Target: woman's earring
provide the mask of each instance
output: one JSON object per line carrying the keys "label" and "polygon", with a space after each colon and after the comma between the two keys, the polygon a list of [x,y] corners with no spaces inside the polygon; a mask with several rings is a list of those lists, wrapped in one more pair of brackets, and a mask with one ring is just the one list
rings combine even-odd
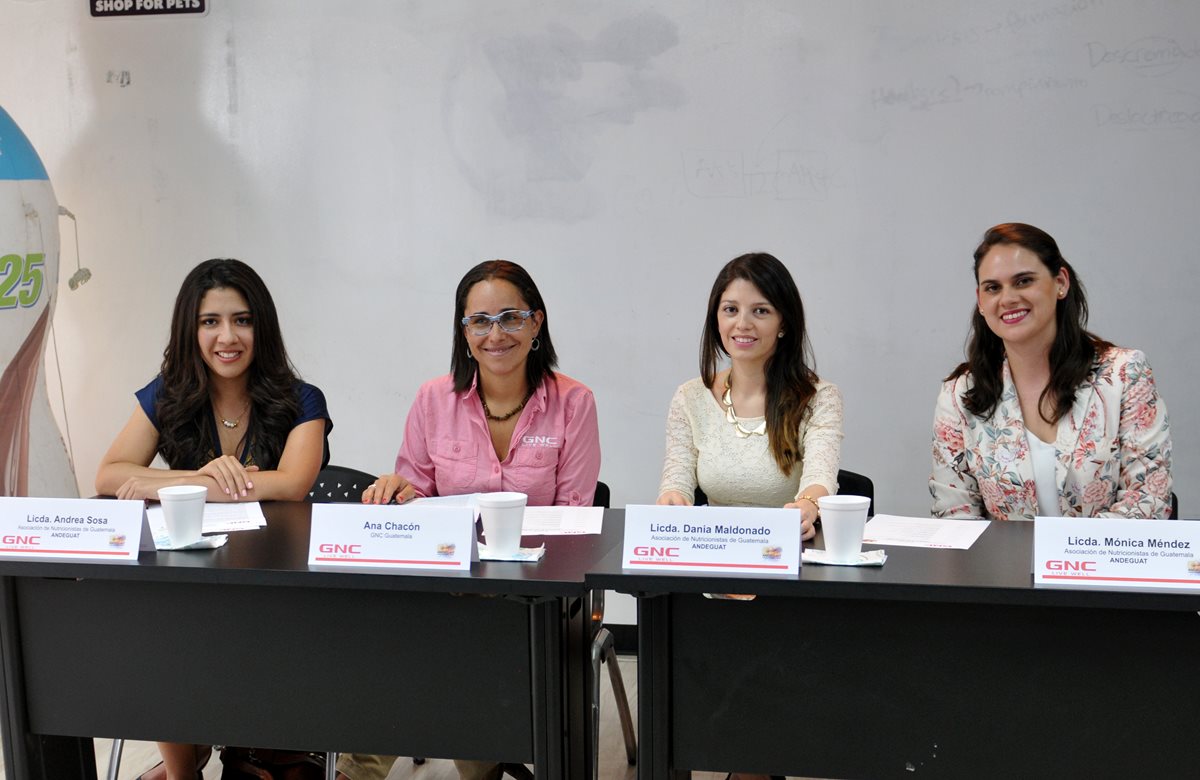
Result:
{"label": "woman's earring", "polygon": [[537,351],[540,347],[540,340],[535,336],[532,341],[531,346],[531,351]]}
{"label": "woman's earring", "polygon": [[785,336],[785,331],[780,331],[777,336],[777,338],[781,339]]}

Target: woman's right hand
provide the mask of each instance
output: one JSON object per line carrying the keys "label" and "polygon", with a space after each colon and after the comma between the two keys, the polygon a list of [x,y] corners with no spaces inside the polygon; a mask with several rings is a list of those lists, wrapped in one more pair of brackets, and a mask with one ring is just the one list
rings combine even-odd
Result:
{"label": "woman's right hand", "polygon": [[416,497],[416,490],[401,474],[381,474],[374,484],[367,486],[362,495],[362,504],[387,504],[393,501],[398,504],[406,503]]}
{"label": "woman's right hand", "polygon": [[693,502],[689,500],[681,493],[677,491],[672,491],[668,490],[659,495],[656,504],[660,505],[681,506],[692,506]]}
{"label": "woman's right hand", "polygon": [[198,475],[208,476],[216,482],[218,488],[233,498],[246,498],[249,491],[253,489],[253,484],[250,474],[258,469],[253,466],[246,468],[234,456],[224,455],[210,461],[197,471]]}

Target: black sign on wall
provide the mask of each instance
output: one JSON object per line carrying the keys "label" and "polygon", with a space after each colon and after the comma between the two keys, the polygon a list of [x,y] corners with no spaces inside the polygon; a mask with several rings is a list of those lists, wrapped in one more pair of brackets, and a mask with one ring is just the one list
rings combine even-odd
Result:
{"label": "black sign on wall", "polygon": [[202,15],[207,13],[207,0],[87,0],[92,17],[102,17],[158,15]]}

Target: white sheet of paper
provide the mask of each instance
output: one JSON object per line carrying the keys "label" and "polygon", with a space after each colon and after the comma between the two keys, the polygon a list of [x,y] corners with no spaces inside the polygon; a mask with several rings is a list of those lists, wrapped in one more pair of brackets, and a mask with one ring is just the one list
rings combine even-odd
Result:
{"label": "white sheet of paper", "polygon": [[969,549],[987,527],[990,521],[909,517],[877,514],[866,523],[863,542],[868,544],[951,549]]}
{"label": "white sheet of paper", "polygon": [[477,509],[479,493],[471,493],[467,494],[445,496],[423,497],[414,499],[408,504],[417,505],[423,505],[447,507],[470,507],[476,509],[476,514],[479,514]]}
{"label": "white sheet of paper", "polygon": [[602,533],[603,507],[564,506],[532,507],[527,506],[524,513],[522,535],[571,535],[598,534]]}
{"label": "white sheet of paper", "polygon": [[207,534],[246,530],[254,530],[267,525],[260,502],[248,502],[214,503],[210,502],[205,505],[202,533]]}

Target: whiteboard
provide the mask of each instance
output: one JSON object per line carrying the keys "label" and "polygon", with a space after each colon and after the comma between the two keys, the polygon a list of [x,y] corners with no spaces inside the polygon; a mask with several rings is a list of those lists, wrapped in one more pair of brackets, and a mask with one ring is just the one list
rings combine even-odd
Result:
{"label": "whiteboard", "polygon": [[[1190,314],[1200,294],[1193,226],[1200,197],[1200,5],[1186,0],[1003,2],[431,2],[217,1],[199,18],[91,19],[82,1],[0,0],[0,101],[39,149],[61,202],[78,215],[81,259],[94,278],[78,291],[61,290],[54,327],[80,488],[89,492],[97,463],[160,362],[173,298],[186,271],[208,256],[239,256],[259,269],[276,297],[290,354],[303,376],[326,391],[335,425],[331,440],[334,461],[371,471],[391,470],[408,406],[421,382],[448,369],[455,283],[476,262],[501,256],[527,266],[544,293],[563,371],[593,387],[599,405],[605,479],[617,505],[655,499],[667,405],[675,387],[698,373],[699,338],[709,286],[723,262],[746,251],[769,250],[790,266],[805,300],[819,374],[840,386],[847,400],[843,466],[872,476],[884,512],[926,514],[931,417],[940,379],[960,360],[973,298],[971,253],[985,228],[1000,221],[1029,221],[1053,233],[1089,288],[1095,332],[1148,353],[1170,411],[1175,447],[1174,475],[1185,515],[1200,516],[1200,418],[1192,393],[1200,363]],[[63,225],[63,280],[76,262],[71,228]]]}

